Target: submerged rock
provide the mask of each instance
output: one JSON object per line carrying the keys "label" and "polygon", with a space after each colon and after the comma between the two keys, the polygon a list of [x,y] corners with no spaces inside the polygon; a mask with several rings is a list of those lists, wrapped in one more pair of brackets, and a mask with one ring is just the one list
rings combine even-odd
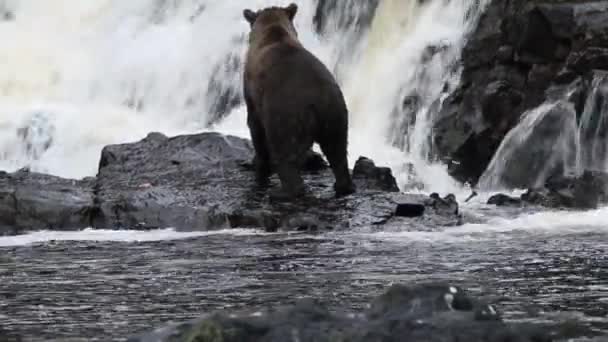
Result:
{"label": "submerged rock", "polygon": [[552,208],[594,209],[603,204],[608,203],[608,174],[600,172],[585,171],[581,176],[560,176],[551,178],[541,187],[528,189],[526,193],[522,194],[520,198],[516,198],[503,194],[498,194],[491,197],[486,203],[499,206],[514,206],[531,205]]}
{"label": "submerged rock", "polygon": [[[292,230],[340,229],[383,224],[393,221],[398,203],[417,203],[428,208],[418,220],[434,226],[453,225],[460,222],[455,201],[448,202],[419,195],[409,195],[400,193],[390,169],[376,166],[372,160],[363,157],[358,160],[353,171],[353,179],[357,186],[357,193],[340,199],[334,197],[334,177],[323,158],[318,154],[311,152],[303,168],[305,181],[309,191],[305,197],[291,202],[274,202],[269,199],[267,189],[256,187],[253,170],[249,166],[253,156],[253,149],[249,140],[215,133],[184,135],[170,138],[158,133],[152,133],[139,142],[107,146],[102,150],[97,177],[79,181],[31,173],[0,174],[0,232],[7,234],[19,233],[26,230],[95,228],[116,229],[150,229],[171,227],[184,231],[230,228],[260,228],[269,231]],[[271,177],[271,187],[279,187],[277,175]]]}
{"label": "submerged rock", "polygon": [[449,215],[459,215],[459,207],[455,197],[453,194],[449,194],[443,198],[440,197],[438,193],[434,193],[429,196],[429,199],[425,201],[425,204],[431,208],[437,213]]}
{"label": "submerged rock", "polygon": [[522,205],[522,200],[519,198],[512,197],[505,194],[497,194],[492,196],[488,199],[487,204],[499,206],[513,206],[517,207]]}
{"label": "submerged rock", "polygon": [[267,342],[290,341],[339,341],[360,342],[420,341],[433,342],[462,341],[472,342],[513,341],[550,341],[561,335],[559,328],[521,323],[505,323],[493,305],[474,299],[461,288],[447,284],[430,283],[410,286],[395,285],[373,301],[367,310],[360,312],[330,312],[323,304],[311,299],[302,300],[293,306],[236,312],[216,312],[188,322],[175,324],[129,339],[128,342],[235,341]]}
{"label": "submerged rock", "polygon": [[595,209],[602,203],[608,202],[608,173],[586,171],[580,176],[565,176],[555,177],[548,180],[543,188],[535,189],[529,189],[526,193],[522,195],[522,200],[528,203],[553,208]]}

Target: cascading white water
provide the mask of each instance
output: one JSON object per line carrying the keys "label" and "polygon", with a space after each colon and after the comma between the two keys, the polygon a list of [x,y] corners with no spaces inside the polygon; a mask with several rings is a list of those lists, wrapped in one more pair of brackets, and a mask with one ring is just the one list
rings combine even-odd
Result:
{"label": "cascading white water", "polygon": [[592,81],[590,88],[590,93],[587,98],[583,112],[580,119],[580,128],[579,132],[580,142],[580,155],[578,159],[577,172],[580,173],[584,170],[589,170],[608,171],[608,147],[606,142],[608,137],[608,73],[595,71],[597,74]]}
{"label": "cascading white water", "polygon": [[[0,21],[0,128],[0,169],[11,171],[27,165],[34,170],[74,178],[95,175],[100,150],[104,145],[138,140],[151,131],[159,131],[169,135],[198,132],[209,129],[248,137],[243,105],[232,108],[224,119],[208,128],[209,122],[215,122],[210,109],[217,105],[218,89],[236,98],[240,93],[240,60],[246,48],[247,25],[242,17],[243,3],[223,0],[94,0],[83,2],[60,0],[51,3],[34,0],[3,0],[2,5],[12,13],[12,20]],[[441,165],[431,165],[426,160],[431,104],[440,97],[445,83],[458,78],[452,67],[458,59],[465,35],[483,8],[465,0],[394,1],[380,0],[369,30],[353,44],[352,36],[356,34],[350,27],[332,31],[331,16],[326,34],[321,38],[314,32],[313,23],[317,1],[300,2],[296,25],[302,42],[336,72],[345,92],[351,115],[350,164],[361,154],[392,167],[402,183],[408,178],[403,163],[414,163],[423,182],[436,191],[452,191],[456,188]],[[414,92],[422,99],[413,128],[408,131],[394,131],[396,107],[399,114],[402,98]],[[270,5],[287,5],[290,1],[255,0],[247,2],[247,6],[254,9]],[[391,135],[408,135],[408,151],[393,146]],[[429,46],[442,46],[441,52],[424,61]],[[362,6],[350,0],[351,6]]]}
{"label": "cascading white water", "polygon": [[541,186],[547,178],[556,172],[560,172],[564,174],[579,175],[585,170],[608,171],[608,150],[606,146],[606,135],[608,131],[608,73],[596,72],[589,86],[582,114],[579,119],[573,104],[567,100],[575,89],[570,89],[557,100],[551,100],[524,114],[520,123],[507,134],[479,182],[479,187],[486,190],[502,188]]}
{"label": "cascading white water", "polygon": [[478,186],[482,189],[494,189],[504,187],[510,188],[517,187],[540,186],[557,167],[564,167],[572,171],[576,166],[577,133],[576,120],[576,112],[573,105],[566,101],[560,100],[556,102],[546,103],[524,114],[520,123],[507,134],[488,167],[480,179]]}

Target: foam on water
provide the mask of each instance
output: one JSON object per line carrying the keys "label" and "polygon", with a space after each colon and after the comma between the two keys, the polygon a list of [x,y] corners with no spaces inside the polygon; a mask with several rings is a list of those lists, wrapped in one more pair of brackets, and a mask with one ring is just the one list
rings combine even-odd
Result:
{"label": "foam on water", "polygon": [[[562,235],[594,233],[608,236],[608,227],[603,219],[608,216],[608,207],[598,209],[584,212],[574,211],[550,211],[528,214],[521,214],[517,217],[505,218],[493,217],[488,219],[483,223],[475,224],[471,223],[456,227],[447,227],[433,231],[408,231],[406,226],[403,231],[355,232],[352,234],[366,239],[385,240],[396,243],[417,241],[428,242],[457,243],[490,240],[496,239],[498,235],[509,233],[520,232],[532,234],[543,234],[556,237]],[[277,235],[277,233],[267,233],[257,229],[229,229],[209,231],[182,232],[171,229],[164,229],[145,231],[88,229],[78,231],[67,232],[53,231],[41,231],[15,236],[0,237],[0,247],[12,247],[46,243],[56,241],[124,242],[129,243],[192,239],[208,236],[224,235],[235,236],[258,236]],[[326,239],[327,236],[310,235],[306,238],[313,238]],[[340,235],[344,233],[334,233]]]}
{"label": "foam on water", "polygon": [[170,229],[165,229],[145,231],[117,230],[89,229],[85,229],[80,231],[67,232],[51,231],[41,231],[15,236],[0,237],[0,247],[9,247],[29,245],[49,242],[54,241],[80,241],[103,242],[146,242],[187,239],[218,235],[244,236],[265,235],[269,234],[259,230],[247,229],[230,229],[210,231],[181,232]]}
{"label": "foam on water", "polygon": [[556,237],[561,235],[580,234],[590,233],[606,235],[608,240],[608,227],[604,219],[608,214],[608,207],[584,212],[574,211],[551,211],[528,214],[523,214],[513,218],[490,218],[487,222],[476,224],[471,223],[460,226],[432,232],[406,231],[389,232],[385,231],[359,234],[368,238],[379,239],[396,242],[400,241],[418,241],[456,243],[460,242],[492,240],[499,238],[498,236],[507,233],[521,232],[532,234],[543,234]]}

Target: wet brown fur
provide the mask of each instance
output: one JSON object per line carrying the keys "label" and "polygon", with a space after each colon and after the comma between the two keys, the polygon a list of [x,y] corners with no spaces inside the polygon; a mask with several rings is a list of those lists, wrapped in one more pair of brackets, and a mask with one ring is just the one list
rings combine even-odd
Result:
{"label": "wet brown fur", "polygon": [[297,197],[304,193],[304,184],[298,171],[303,157],[315,142],[319,144],[330,164],[336,180],[335,186],[336,196],[344,196],[355,191],[348,168],[347,158],[348,112],[342,93],[334,77],[321,61],[303,47],[299,40],[293,22],[298,7],[294,3],[285,8],[277,7],[269,7],[256,12],[246,10],[242,13],[251,26],[244,75],[244,93],[248,114],[247,120],[256,154],[255,161],[258,182],[266,184],[275,164],[282,186],[282,194],[286,197]]}

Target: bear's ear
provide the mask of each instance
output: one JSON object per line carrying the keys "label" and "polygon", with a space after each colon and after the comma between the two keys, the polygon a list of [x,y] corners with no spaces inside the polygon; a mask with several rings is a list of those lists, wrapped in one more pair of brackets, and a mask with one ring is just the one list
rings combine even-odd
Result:
{"label": "bear's ear", "polygon": [[293,21],[298,10],[298,6],[294,3],[291,3],[286,9],[288,16],[291,21]]}
{"label": "bear's ear", "polygon": [[257,18],[257,13],[254,12],[248,9],[245,9],[243,12],[244,18],[248,21],[250,25],[253,25],[255,21]]}

